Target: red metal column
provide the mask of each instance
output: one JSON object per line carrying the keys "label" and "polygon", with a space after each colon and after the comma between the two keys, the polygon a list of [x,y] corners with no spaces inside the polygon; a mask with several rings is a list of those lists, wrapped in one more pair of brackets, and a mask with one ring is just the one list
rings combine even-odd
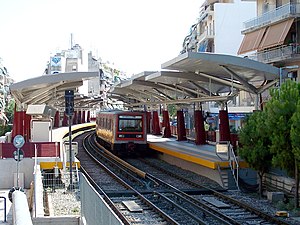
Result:
{"label": "red metal column", "polygon": [[196,110],[194,111],[195,123],[195,144],[198,145],[202,145],[206,144],[206,135],[205,130],[203,117],[202,110]]}
{"label": "red metal column", "polygon": [[220,110],[219,113],[219,127],[220,141],[230,141],[230,132],[229,123],[228,114],[227,110]]}
{"label": "red metal column", "polygon": [[79,124],[81,124],[81,111],[78,111],[78,115],[77,122]]}
{"label": "red metal column", "polygon": [[65,112],[64,111],[64,116],[62,122],[62,126],[67,126],[68,124],[68,118]]}
{"label": "red metal column", "polygon": [[82,114],[81,123],[86,123],[85,116],[85,111],[83,109]]}
{"label": "red metal column", "polygon": [[30,115],[26,115],[26,112],[24,111],[16,111],[15,109],[14,114],[14,116],[12,134],[12,138],[13,138],[17,135],[22,135],[24,138],[26,142],[28,142],[30,137],[30,125],[31,117]]}
{"label": "red metal column", "polygon": [[60,121],[59,111],[56,111],[54,119],[54,128],[58,128],[59,126],[59,119]]}
{"label": "red metal column", "polygon": [[151,120],[151,112],[147,111],[149,112],[146,112],[146,120],[147,130],[147,134],[150,134],[151,130],[150,132],[151,128],[150,130],[151,126],[150,128]]}
{"label": "red metal column", "polygon": [[170,123],[169,118],[169,114],[167,110],[163,110],[163,120],[162,125],[164,128],[164,130],[163,137],[167,138],[171,137]]}
{"label": "red metal column", "polygon": [[158,113],[157,111],[153,111],[153,115],[152,128],[152,134],[157,135],[161,134],[160,133],[159,118]]}
{"label": "red metal column", "polygon": [[24,131],[23,134],[25,141],[25,142],[29,142],[29,140],[31,137],[31,115],[27,115],[26,112],[27,111],[23,111],[24,124],[23,127]]}
{"label": "red metal column", "polygon": [[178,110],[177,113],[177,140],[179,141],[183,141],[187,140],[186,135],[185,123],[184,119],[184,115],[182,110]]}
{"label": "red metal column", "polygon": [[87,121],[89,124],[90,120],[90,109],[87,113]]}
{"label": "red metal column", "polygon": [[12,132],[12,140],[16,135],[21,134],[22,131],[21,130],[22,126],[21,121],[21,116],[20,112],[18,112],[17,113],[16,108],[15,106],[14,113],[13,125]]}
{"label": "red metal column", "polygon": [[78,119],[77,116],[77,111],[74,111],[73,119],[72,123],[73,125],[77,124]]}

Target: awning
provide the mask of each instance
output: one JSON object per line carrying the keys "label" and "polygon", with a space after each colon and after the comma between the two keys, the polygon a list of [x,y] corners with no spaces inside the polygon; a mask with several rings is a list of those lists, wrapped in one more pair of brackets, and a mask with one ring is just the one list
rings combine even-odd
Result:
{"label": "awning", "polygon": [[268,27],[264,36],[259,46],[259,48],[260,50],[276,46],[281,45],[283,44],[286,37],[293,23],[294,19],[290,19],[285,21]]}
{"label": "awning", "polygon": [[238,51],[238,55],[243,54],[247,52],[248,52],[252,51],[257,50],[260,45],[262,39],[264,35],[266,28],[266,27],[260,29],[249,33],[245,35],[242,42],[240,47]]}

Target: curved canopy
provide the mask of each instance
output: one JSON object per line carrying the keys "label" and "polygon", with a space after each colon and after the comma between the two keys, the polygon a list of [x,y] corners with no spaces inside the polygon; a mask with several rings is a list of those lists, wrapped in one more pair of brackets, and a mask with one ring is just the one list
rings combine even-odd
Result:
{"label": "curved canopy", "polygon": [[[114,85],[107,94],[108,102],[122,101],[128,107],[144,107],[148,105],[167,104],[190,104],[196,102],[205,102],[209,101],[222,102],[226,101],[237,95],[242,90],[254,94],[259,94],[277,82],[280,70],[276,67],[246,58],[221,54],[188,52],[162,64],[162,71],[146,71],[133,76],[130,80],[126,80]],[[64,90],[75,90],[75,108],[89,108],[103,100],[101,96],[95,97],[91,97],[83,96],[78,93],[78,88],[83,85],[83,81],[96,77],[98,77],[98,72],[75,72],[71,73],[63,73],[52,75],[45,75],[16,83],[10,86],[11,93],[19,105],[39,104],[46,104],[57,109],[64,107]]]}

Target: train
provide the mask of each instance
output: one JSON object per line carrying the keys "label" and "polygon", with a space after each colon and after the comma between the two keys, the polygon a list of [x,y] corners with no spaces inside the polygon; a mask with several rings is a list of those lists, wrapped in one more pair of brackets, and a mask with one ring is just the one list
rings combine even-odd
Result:
{"label": "train", "polygon": [[96,131],[97,141],[104,147],[113,153],[120,156],[129,156],[141,154],[145,154],[148,150],[147,139],[147,131],[146,114],[145,112],[125,111],[101,111],[97,113],[96,122]]}

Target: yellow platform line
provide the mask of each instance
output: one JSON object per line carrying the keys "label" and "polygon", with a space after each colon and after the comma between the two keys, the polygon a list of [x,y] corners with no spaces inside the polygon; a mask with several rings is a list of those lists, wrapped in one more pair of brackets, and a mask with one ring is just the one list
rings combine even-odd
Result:
{"label": "yellow platform line", "polygon": [[198,164],[212,169],[216,169],[218,165],[222,167],[227,167],[229,166],[229,162],[214,162],[197,157],[185,154],[167,149],[163,147],[158,146],[154,144],[149,143],[149,148],[153,149],[154,150],[162,152],[175,157],[178,158],[184,159],[184,160]]}

